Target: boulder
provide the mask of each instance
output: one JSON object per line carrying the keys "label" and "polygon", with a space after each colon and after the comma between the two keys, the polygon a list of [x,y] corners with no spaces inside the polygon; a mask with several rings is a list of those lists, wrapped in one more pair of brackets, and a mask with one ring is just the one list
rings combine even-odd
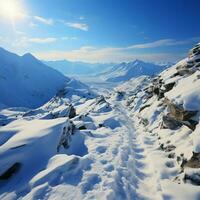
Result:
{"label": "boulder", "polygon": [[167,105],[171,116],[175,118],[176,120],[181,121],[187,121],[189,120],[199,112],[197,111],[189,111],[185,110],[181,107],[174,104],[168,101]]}
{"label": "boulder", "polygon": [[172,117],[171,117],[169,113],[168,114],[163,116],[162,121],[162,123],[161,128],[172,129],[170,130],[175,130],[181,127],[183,125],[178,121],[176,120]]}
{"label": "boulder", "polygon": [[[198,112],[199,111],[191,111],[185,110],[180,106],[176,105],[172,103],[166,98],[165,98],[163,102],[166,106],[167,104],[168,110],[169,112],[167,116],[164,116],[163,121],[163,125],[169,128],[174,126],[172,124],[174,123],[174,125],[178,125],[177,122],[186,126],[192,130],[194,131],[198,122],[192,119]],[[173,121],[174,119],[174,122]]]}
{"label": "boulder", "polygon": [[193,154],[191,158],[189,159],[191,160],[186,161],[183,165],[184,169],[185,167],[194,168],[200,168],[200,153],[193,152]]}
{"label": "boulder", "polygon": [[165,91],[163,92],[168,92],[169,91],[174,87],[175,83],[176,82],[172,82],[164,85]]}
{"label": "boulder", "polygon": [[75,108],[71,105],[69,109],[69,113],[68,116],[70,119],[75,117],[76,116],[76,112]]}

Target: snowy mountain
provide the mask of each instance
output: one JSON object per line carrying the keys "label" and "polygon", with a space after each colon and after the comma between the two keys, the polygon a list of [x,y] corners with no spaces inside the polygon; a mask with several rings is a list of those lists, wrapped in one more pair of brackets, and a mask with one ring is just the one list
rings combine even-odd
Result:
{"label": "snowy mountain", "polygon": [[0,98],[0,102],[8,106],[17,106],[33,108],[37,107],[42,105],[55,95],[58,90],[64,87],[65,83],[70,80],[57,71],[45,65],[30,54],[26,54],[22,56],[17,55],[9,52],[2,48],[0,48],[0,89],[1,93]]}
{"label": "snowy mountain", "polygon": [[[140,154],[141,159],[138,160],[142,163],[142,168],[150,168],[147,171],[148,174],[154,174],[143,179],[141,186],[141,190],[151,185],[151,191],[142,190],[144,197],[152,199],[161,199],[159,193],[167,195],[169,199],[199,199],[200,171],[200,141],[199,137],[200,129],[200,73],[199,69],[200,65],[200,44],[197,44],[190,52],[188,57],[167,69],[154,78],[146,77],[141,77],[131,80],[116,88],[116,92],[112,99],[118,99],[121,94],[121,103],[130,117],[135,128],[136,144],[140,149],[144,149]],[[158,192],[156,186],[160,188]]]}
{"label": "snowy mountain", "polygon": [[133,78],[104,94],[101,89],[101,95],[94,94],[88,87],[74,79],[70,79],[65,87],[61,90],[48,102],[36,109],[6,108],[0,110],[0,119],[4,120],[0,127],[0,199],[5,200],[9,199],[13,200],[18,199],[30,200],[41,199],[78,199],[117,200],[144,199],[151,200],[174,199],[180,200],[199,199],[200,193],[199,189],[200,181],[200,91],[200,44],[197,44],[190,52],[188,57],[162,72],[154,77],[144,75]]}
{"label": "snowy mountain", "polygon": [[113,64],[109,63],[111,64],[94,63],[94,64],[82,62],[73,62],[66,60],[60,60],[56,61],[43,61],[45,64],[55,69],[68,76],[76,75],[89,75],[99,73],[107,69],[113,65]]}
{"label": "snowy mountain", "polygon": [[149,63],[139,60],[134,60],[136,61],[126,63],[126,62],[121,63],[113,66],[112,68],[105,72],[100,74],[100,76],[104,78],[106,81],[115,82],[122,82],[127,81],[134,77],[137,77],[143,75],[153,76],[164,70],[166,66],[162,66],[151,63]]}

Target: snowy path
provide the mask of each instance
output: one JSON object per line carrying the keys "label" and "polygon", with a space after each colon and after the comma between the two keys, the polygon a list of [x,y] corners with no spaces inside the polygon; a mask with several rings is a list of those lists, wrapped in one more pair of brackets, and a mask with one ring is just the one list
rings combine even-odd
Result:
{"label": "snowy path", "polygon": [[[93,120],[98,120],[105,117],[112,121],[112,125],[116,119],[119,124],[116,128],[103,127],[91,131],[92,136],[87,137],[85,142],[88,149],[88,154],[83,157],[89,159],[91,164],[83,173],[79,183],[70,194],[66,194],[63,196],[72,196],[68,199],[74,199],[74,197],[87,200],[90,199],[98,199],[102,200],[106,199],[111,200],[138,200],[142,199],[149,200],[158,200],[162,199],[162,195],[159,182],[159,179],[152,165],[144,145],[140,140],[140,137],[137,136],[137,130],[135,130],[134,124],[126,108],[119,102],[111,100],[110,104],[112,105],[113,109],[111,113],[105,113],[100,115],[93,115]],[[61,189],[57,189],[57,191],[52,191],[49,197],[56,192],[64,189],[65,187],[65,191],[71,189],[70,187],[62,186],[60,184]]]}
{"label": "snowy path", "polygon": [[130,118],[126,108],[119,102],[112,102],[115,106],[115,108],[118,113],[120,117],[121,124],[123,124],[126,128],[126,132],[123,133],[124,140],[120,148],[121,160],[122,171],[126,172],[125,180],[123,175],[121,178],[123,185],[125,188],[125,193],[128,194],[127,199],[162,199],[160,188],[159,180],[155,177],[158,177],[151,163],[144,145],[140,139],[137,135],[137,131],[135,130],[134,123],[131,118]]}

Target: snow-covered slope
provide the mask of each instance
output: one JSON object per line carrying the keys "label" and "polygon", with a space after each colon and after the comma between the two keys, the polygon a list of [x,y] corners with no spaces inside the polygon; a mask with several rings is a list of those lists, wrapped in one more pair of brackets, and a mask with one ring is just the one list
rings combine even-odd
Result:
{"label": "snow-covered slope", "polygon": [[136,61],[126,63],[126,62],[121,63],[114,66],[112,68],[105,72],[100,74],[100,76],[104,78],[105,80],[113,82],[124,82],[129,80],[132,78],[137,77],[142,75],[146,75],[151,76],[155,75],[164,70],[166,66],[162,66],[151,63],[144,62],[140,60],[134,60]]}
{"label": "snow-covered slope", "polygon": [[[200,171],[200,142],[199,138],[200,128],[200,123],[199,119],[200,113],[200,73],[199,69],[200,65],[200,44],[197,44],[190,52],[188,57],[182,60],[175,65],[164,71],[153,79],[149,79],[147,84],[147,79],[137,79],[129,81],[116,89],[122,95],[121,102],[127,110],[136,130],[136,136],[141,147],[145,149],[148,159],[148,165],[153,168],[154,177],[157,181],[159,189],[156,193],[160,192],[169,199],[199,199]],[[152,185],[152,182],[148,182],[146,178],[146,184]],[[150,194],[146,191],[147,199]],[[116,99],[116,94],[112,98]],[[135,87],[139,84],[139,88]]]}
{"label": "snow-covered slope", "polygon": [[8,106],[17,106],[33,108],[40,106],[46,102],[55,95],[58,90],[62,88],[69,79],[57,71],[45,65],[30,54],[26,54],[22,56],[17,55],[9,52],[2,48],[0,48],[0,89],[1,93],[0,98],[0,102]]}
{"label": "snow-covered slope", "polygon": [[188,58],[181,61],[153,78],[148,76],[134,78],[103,95],[97,96],[86,89],[84,85],[73,80],[69,82],[68,87],[61,90],[48,102],[39,108],[31,110],[10,108],[1,110],[0,115],[9,120],[0,129],[0,200],[12,200],[21,199],[25,200],[46,199],[53,199],[66,200],[70,199],[125,200],[139,199],[152,200],[160,200],[167,199],[186,200],[190,199],[198,200],[200,196],[200,142],[199,138],[200,124],[199,120],[200,112],[200,75],[199,71],[200,61],[200,45],[197,45],[191,52]]}
{"label": "snow-covered slope", "polygon": [[114,64],[109,63],[105,64],[99,63],[94,63],[94,64],[82,62],[73,62],[66,60],[58,60],[56,61],[43,61],[45,64],[59,71],[68,76],[76,75],[89,75],[99,73],[106,70],[112,66]]}

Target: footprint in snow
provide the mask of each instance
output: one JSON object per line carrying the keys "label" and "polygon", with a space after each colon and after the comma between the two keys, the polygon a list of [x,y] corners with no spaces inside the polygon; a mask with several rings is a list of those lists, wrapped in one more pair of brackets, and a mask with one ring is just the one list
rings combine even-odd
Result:
{"label": "footprint in snow", "polygon": [[81,189],[83,194],[87,193],[89,191],[93,190],[96,184],[97,184],[102,181],[101,180],[101,179],[99,175],[97,174],[90,174],[86,179],[81,185]]}
{"label": "footprint in snow", "polygon": [[100,146],[96,148],[96,152],[101,153],[99,154],[104,153],[105,153],[107,149],[107,147],[105,146]]}
{"label": "footprint in snow", "polygon": [[105,171],[110,172],[114,170],[114,166],[111,164],[107,164],[109,165],[105,166],[104,170],[105,168]]}
{"label": "footprint in snow", "polygon": [[174,162],[172,161],[168,161],[164,164],[169,168],[173,168],[174,166]]}
{"label": "footprint in snow", "polygon": [[113,154],[116,155],[118,154],[118,148],[114,148],[112,151]]}
{"label": "footprint in snow", "polygon": [[100,161],[103,165],[107,164],[108,161],[106,160],[100,160]]}

